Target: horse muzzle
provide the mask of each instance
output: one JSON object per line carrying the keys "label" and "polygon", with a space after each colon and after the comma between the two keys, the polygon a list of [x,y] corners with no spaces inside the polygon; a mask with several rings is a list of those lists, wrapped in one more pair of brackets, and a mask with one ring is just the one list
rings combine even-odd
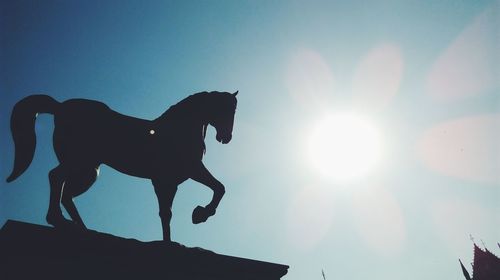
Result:
{"label": "horse muzzle", "polygon": [[225,135],[221,135],[218,133],[217,132],[216,139],[217,141],[223,144],[226,144],[230,142],[232,138],[232,134]]}

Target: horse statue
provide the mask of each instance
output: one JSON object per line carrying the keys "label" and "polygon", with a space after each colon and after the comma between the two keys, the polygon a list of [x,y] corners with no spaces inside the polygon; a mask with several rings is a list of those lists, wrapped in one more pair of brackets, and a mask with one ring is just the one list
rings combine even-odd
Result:
{"label": "horse statue", "polygon": [[[159,211],[163,232],[163,240],[170,241],[171,206],[179,184],[190,178],[210,188],[214,192],[211,201],[205,206],[197,206],[192,212],[192,222],[196,224],[204,222],[215,213],[217,207],[225,192],[224,185],[209,172],[202,162],[206,147],[204,141],[208,124],[216,128],[216,141],[225,144],[231,142],[238,91],[234,93],[220,92],[202,92],[191,95],[170,108],[159,117],[153,120],[146,120],[120,114],[101,102],[84,99],[71,99],[61,103],[46,95],[31,95],[18,102],[14,107],[11,118],[11,129],[15,146],[14,168],[6,182],[11,182],[21,175],[29,166],[33,158],[36,144],[35,121],[38,113],[49,113],[54,115],[55,127],[53,137],[53,145],[59,164],[49,172],[50,200],[46,221],[56,228],[76,227],[87,229],[72,199],[87,191],[97,179],[100,164],[105,164],[123,173],[133,176],[151,179],[159,204]],[[71,220],[64,219],[60,204],[67,210]]]}

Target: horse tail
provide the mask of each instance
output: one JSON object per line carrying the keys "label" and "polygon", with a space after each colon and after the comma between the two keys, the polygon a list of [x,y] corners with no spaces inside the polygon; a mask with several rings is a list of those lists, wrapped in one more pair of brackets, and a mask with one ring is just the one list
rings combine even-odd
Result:
{"label": "horse tail", "polygon": [[9,176],[6,181],[11,182],[21,175],[29,166],[32,162],[36,146],[35,123],[38,113],[46,113],[55,114],[56,111],[60,103],[51,97],[46,95],[31,95],[19,101],[14,107],[11,116],[10,125],[15,147],[15,155],[13,171]]}

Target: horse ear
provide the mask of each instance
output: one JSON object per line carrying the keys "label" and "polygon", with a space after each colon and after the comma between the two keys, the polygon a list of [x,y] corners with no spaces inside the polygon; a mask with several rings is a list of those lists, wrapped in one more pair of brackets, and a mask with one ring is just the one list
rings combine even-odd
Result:
{"label": "horse ear", "polygon": [[236,96],[238,95],[239,91],[238,89],[237,91],[233,93],[233,96],[237,97]]}

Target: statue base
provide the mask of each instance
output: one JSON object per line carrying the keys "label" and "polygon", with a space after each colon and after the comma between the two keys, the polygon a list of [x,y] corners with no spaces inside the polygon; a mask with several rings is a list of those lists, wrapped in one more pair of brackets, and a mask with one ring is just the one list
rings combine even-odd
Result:
{"label": "statue base", "polygon": [[127,239],[93,231],[61,231],[50,227],[9,220],[0,231],[0,279],[158,279],[197,280],[212,279],[223,280],[227,279],[236,280],[242,279],[277,280],[287,273],[288,266],[284,265],[222,255],[199,248],[189,248],[174,242],[155,241],[151,242],[143,242],[133,239]]}

